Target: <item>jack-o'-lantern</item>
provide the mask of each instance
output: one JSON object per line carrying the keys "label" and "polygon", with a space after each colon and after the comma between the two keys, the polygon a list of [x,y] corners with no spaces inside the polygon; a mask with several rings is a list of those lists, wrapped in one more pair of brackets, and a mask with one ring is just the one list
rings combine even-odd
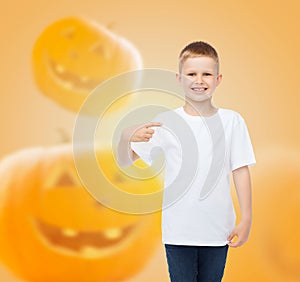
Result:
{"label": "jack-o'-lantern", "polygon": [[300,210],[300,175],[299,150],[276,148],[277,149],[264,150],[259,159],[259,166],[255,167],[252,174],[253,184],[253,226],[249,241],[239,249],[231,250],[229,257],[229,262],[224,281],[242,281],[246,282],[255,281],[271,282],[292,281],[299,281],[300,273],[299,264],[300,266],[300,244],[299,240],[300,236],[299,218]]}
{"label": "jack-o'-lantern", "polygon": [[[142,68],[142,63],[141,56],[136,48],[127,40],[115,34],[103,26],[82,18],[71,17],[59,20],[48,26],[40,35],[34,45],[32,61],[33,63],[33,72],[36,83],[42,93],[67,109],[77,112],[88,95],[97,85],[110,78],[121,73]],[[118,109],[121,105],[114,106],[113,103],[107,112],[112,112]]]}
{"label": "jack-o'-lantern", "polygon": [[[67,281],[80,282],[122,281],[140,271],[150,258],[160,240],[160,217],[159,213],[144,215],[134,215],[117,212],[104,206],[98,202],[83,188],[76,172],[71,145],[48,148],[35,148],[22,151],[9,156],[1,162],[0,171],[1,186],[0,191],[0,260],[20,278],[34,282],[63,282]],[[141,188],[151,186],[158,190],[162,185],[160,179],[156,177],[146,180],[131,180],[119,171],[107,152],[103,154],[100,152],[98,157],[107,160],[106,165],[113,171],[114,179],[124,185],[133,186],[137,185]]]}

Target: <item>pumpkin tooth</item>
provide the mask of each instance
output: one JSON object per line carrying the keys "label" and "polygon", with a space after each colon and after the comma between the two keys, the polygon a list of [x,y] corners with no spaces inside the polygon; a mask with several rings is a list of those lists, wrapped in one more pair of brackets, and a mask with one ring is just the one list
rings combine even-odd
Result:
{"label": "pumpkin tooth", "polygon": [[80,77],[80,81],[84,83],[85,83],[89,81],[89,78],[87,77]]}
{"label": "pumpkin tooth", "polygon": [[66,229],[62,229],[62,232],[64,236],[69,237],[76,237],[78,234],[78,232],[72,229],[70,229],[64,228]]}
{"label": "pumpkin tooth", "polygon": [[105,236],[108,239],[112,239],[110,240],[116,239],[122,236],[122,230],[118,228],[111,228],[113,229],[108,229],[104,231],[103,232]]}
{"label": "pumpkin tooth", "polygon": [[65,72],[65,68],[61,65],[60,64],[56,64],[55,69],[57,72],[61,74]]}
{"label": "pumpkin tooth", "polygon": [[73,83],[70,81],[67,81],[63,82],[64,89],[65,88],[69,90],[72,90],[73,88]]}
{"label": "pumpkin tooth", "polygon": [[89,246],[85,246],[80,249],[80,253],[82,256],[89,257],[97,257],[99,254],[99,249]]}

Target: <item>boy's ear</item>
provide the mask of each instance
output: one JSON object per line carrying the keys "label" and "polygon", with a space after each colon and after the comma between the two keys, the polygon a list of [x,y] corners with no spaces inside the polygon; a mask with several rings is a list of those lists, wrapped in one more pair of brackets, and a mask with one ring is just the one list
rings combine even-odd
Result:
{"label": "boy's ear", "polygon": [[176,78],[179,83],[181,82],[181,74],[180,73],[176,73]]}
{"label": "boy's ear", "polygon": [[221,82],[223,77],[222,74],[219,74],[217,77],[217,85],[216,83],[217,87]]}

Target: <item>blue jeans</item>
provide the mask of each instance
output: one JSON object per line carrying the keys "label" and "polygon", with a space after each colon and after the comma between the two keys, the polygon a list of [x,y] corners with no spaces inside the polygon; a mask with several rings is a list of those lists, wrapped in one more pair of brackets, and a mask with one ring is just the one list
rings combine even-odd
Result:
{"label": "blue jeans", "polygon": [[173,245],[165,244],[168,267],[171,282],[221,282],[224,272],[228,249],[228,245],[218,247],[206,246],[189,246]]}

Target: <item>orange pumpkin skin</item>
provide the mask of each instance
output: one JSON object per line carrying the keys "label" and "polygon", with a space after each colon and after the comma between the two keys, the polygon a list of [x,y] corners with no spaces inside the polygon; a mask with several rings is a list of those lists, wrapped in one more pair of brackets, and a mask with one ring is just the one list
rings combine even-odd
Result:
{"label": "orange pumpkin skin", "polygon": [[257,249],[268,272],[271,281],[277,282],[284,281],[299,281],[300,275],[300,241],[299,243],[300,233],[299,219],[300,211],[300,177],[299,173],[300,169],[300,153],[299,149],[297,150],[277,148],[272,153],[268,160],[262,161],[262,165],[264,172],[257,176],[256,182],[258,186],[257,197],[257,229],[255,230],[254,237],[257,245]]}
{"label": "orange pumpkin skin", "polygon": [[236,281],[253,282],[251,281],[274,282],[289,281],[293,282],[299,281],[300,273],[300,244],[299,240],[300,234],[299,218],[300,210],[300,177],[299,173],[300,169],[300,162],[299,164],[300,153],[299,149],[294,149],[278,148],[264,150],[259,156],[258,163],[253,169],[252,177],[253,187],[253,224],[250,239],[245,246],[235,250],[230,250],[228,264],[224,282]]}
{"label": "orange pumpkin skin", "polygon": [[[0,173],[1,184],[0,211],[0,258],[5,265],[20,278],[33,282],[98,281],[121,281],[139,272],[148,261],[160,240],[160,213],[139,216],[120,213],[107,208],[94,200],[81,185],[77,177],[71,147],[67,146],[50,148],[35,148],[22,151],[8,157],[1,162]],[[159,178],[144,181],[134,180],[130,181],[125,177],[122,185],[145,187],[149,185],[161,187],[161,182]],[[119,181],[124,177],[112,162],[110,152],[103,152],[100,156],[107,161],[107,165],[111,167]]]}
{"label": "orange pumpkin skin", "polygon": [[[98,85],[104,81],[114,76],[124,72],[142,68],[142,59],[137,49],[127,40],[115,34],[104,27],[82,18],[71,17],[59,20],[48,26],[40,35],[37,39],[34,45],[32,59],[34,77],[37,85],[43,94],[67,109],[77,112],[89,93]],[[118,110],[119,106],[112,105],[110,112]]]}

